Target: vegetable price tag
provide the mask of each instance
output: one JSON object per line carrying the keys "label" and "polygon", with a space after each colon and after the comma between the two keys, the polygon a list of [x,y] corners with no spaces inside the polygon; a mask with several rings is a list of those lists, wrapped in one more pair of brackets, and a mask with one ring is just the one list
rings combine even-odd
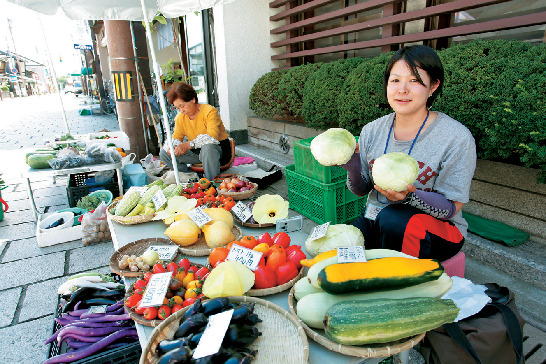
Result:
{"label": "vegetable price tag", "polygon": [[160,245],[156,246],[150,246],[143,255],[149,250],[152,250],[158,252],[160,261],[161,260],[170,261],[172,261],[178,251],[178,246],[163,245]]}
{"label": "vegetable price tag", "polygon": [[367,262],[367,260],[364,252],[364,248],[361,246],[347,246],[345,247],[337,247],[337,253],[338,263],[346,263],[363,262]]}
{"label": "vegetable price tag", "polygon": [[259,263],[263,253],[253,250],[234,244],[233,244],[226,258],[228,260],[236,261],[244,265],[254,272],[257,268]]}
{"label": "vegetable price tag", "polygon": [[169,285],[171,281],[172,277],[172,272],[167,272],[165,273],[157,273],[152,275],[146,289],[139,307],[153,307],[162,305]]}
{"label": "vegetable price tag", "polygon": [[167,200],[163,192],[161,189],[157,191],[152,198],[152,200],[155,206],[155,209],[158,210],[167,202]]}
{"label": "vegetable price tag", "polygon": [[100,305],[98,306],[91,306],[88,311],[88,313],[106,313],[107,309],[107,305]]}
{"label": "vegetable price tag", "polygon": [[212,220],[209,215],[204,212],[201,208],[194,208],[194,209],[187,212],[187,214],[190,218],[192,220],[196,223],[197,226],[201,227],[205,225]]}
{"label": "vegetable price tag", "polygon": [[252,212],[251,211],[246,204],[243,203],[239,201],[235,206],[233,206],[231,211],[235,213],[235,215],[239,218],[241,222],[245,222],[252,216]]}
{"label": "vegetable price tag", "polygon": [[309,239],[311,241],[321,238],[325,236],[326,236],[328,228],[330,224],[330,222],[326,222],[325,224],[319,225],[314,228],[312,233]]}
{"label": "vegetable price tag", "polygon": [[144,195],[147,189],[146,185],[141,187],[133,186],[125,193],[128,194],[130,192],[134,191],[138,191],[142,197],[143,194]]}
{"label": "vegetable price tag", "polygon": [[213,315],[208,318],[208,323],[194,352],[192,358],[197,359],[216,354],[219,350],[223,341],[231,320],[234,309]]}

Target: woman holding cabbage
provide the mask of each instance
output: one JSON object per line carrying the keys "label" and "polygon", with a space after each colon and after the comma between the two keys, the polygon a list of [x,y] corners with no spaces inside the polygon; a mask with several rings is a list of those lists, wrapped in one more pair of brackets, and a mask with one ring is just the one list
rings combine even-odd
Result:
{"label": "woman holding cabbage", "polygon": [[437,54],[429,47],[419,45],[402,48],[394,54],[387,65],[384,75],[384,93],[394,112],[365,125],[361,131],[358,147],[351,135],[353,145],[345,161],[338,161],[348,172],[347,185],[352,192],[360,196],[368,195],[366,209],[353,224],[363,232],[366,249],[383,248],[396,250],[421,258],[433,258],[442,261],[454,256],[462,247],[468,226],[461,213],[461,208],[469,199],[469,191],[476,164],[475,142],[469,130],[460,123],[443,113],[430,110],[432,103],[440,92],[444,82],[443,66]]}

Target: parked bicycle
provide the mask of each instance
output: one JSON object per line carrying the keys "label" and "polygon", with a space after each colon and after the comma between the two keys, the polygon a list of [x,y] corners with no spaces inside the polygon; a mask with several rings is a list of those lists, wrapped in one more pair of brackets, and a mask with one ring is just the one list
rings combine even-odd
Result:
{"label": "parked bicycle", "polygon": [[114,92],[112,87],[111,86],[111,81],[107,81],[109,82],[105,82],[104,88],[106,96],[106,97],[102,99],[100,104],[101,106],[101,110],[103,114],[112,115],[117,115],[116,103],[114,97]]}

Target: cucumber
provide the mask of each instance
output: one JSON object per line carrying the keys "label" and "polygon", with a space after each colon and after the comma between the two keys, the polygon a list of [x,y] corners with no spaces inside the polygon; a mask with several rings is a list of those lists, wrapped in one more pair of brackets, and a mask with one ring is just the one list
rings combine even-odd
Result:
{"label": "cucumber", "polygon": [[25,163],[29,164],[28,163],[28,158],[32,155],[36,154],[43,155],[49,154],[50,155],[57,155],[57,151],[49,150],[45,151],[45,150],[42,151],[40,150],[36,151],[34,151],[32,152],[26,153],[25,158]]}
{"label": "cucumber", "polygon": [[51,168],[51,167],[47,161],[56,157],[56,155],[50,154],[33,154],[28,157],[27,165],[28,164],[31,168],[38,169],[42,169]]}
{"label": "cucumber", "polygon": [[405,338],[431,330],[447,323],[453,322],[458,315],[459,309],[452,300],[444,300],[439,298],[420,297],[404,299],[377,299],[365,301],[346,301],[338,303],[329,308],[325,317],[325,331],[328,337],[339,343],[346,345],[357,345],[386,343]]}

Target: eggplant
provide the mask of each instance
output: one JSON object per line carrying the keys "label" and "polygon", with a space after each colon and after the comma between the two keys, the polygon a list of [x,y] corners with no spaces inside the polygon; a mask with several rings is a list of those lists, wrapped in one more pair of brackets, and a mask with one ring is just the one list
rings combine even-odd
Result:
{"label": "eggplant", "polygon": [[240,305],[239,307],[235,308],[232,316],[231,321],[233,323],[238,322],[243,320],[251,314],[253,313],[254,309],[254,303],[253,303],[249,305]]}
{"label": "eggplant", "polygon": [[106,298],[92,298],[82,301],[82,305],[92,306],[109,305],[113,305],[117,303],[117,300],[114,300]]}
{"label": "eggplant", "polygon": [[176,349],[171,350],[166,353],[159,358],[158,364],[182,364],[191,362],[191,358],[193,354],[193,351],[187,347],[181,347]]}
{"label": "eggplant", "polygon": [[253,358],[247,355],[240,353],[236,353],[231,355],[228,359],[223,362],[225,364],[249,364],[252,362]]}
{"label": "eggplant", "polygon": [[188,346],[188,343],[190,339],[189,337],[185,337],[180,339],[172,340],[164,340],[159,343],[157,347],[157,352],[159,356],[161,356],[166,353],[170,351],[184,346]]}
{"label": "eggplant", "polygon": [[124,297],[126,293],[124,289],[112,289],[114,290],[110,290],[96,291],[93,295],[94,298],[103,298],[116,299],[116,300]]}
{"label": "eggplant", "polygon": [[212,299],[207,301],[202,304],[202,308],[201,312],[202,312],[207,316],[213,315],[222,312],[226,310],[230,307],[230,302],[228,298],[224,297],[220,297],[218,298]]}
{"label": "eggplant", "polygon": [[256,313],[252,313],[242,320],[237,320],[239,321],[233,322],[236,323],[246,325],[254,325],[262,321],[258,316]]}
{"label": "eggplant", "polygon": [[231,324],[226,332],[223,342],[223,345],[230,347],[241,347],[249,345],[253,343],[261,334],[261,333],[256,327],[252,326],[245,325]]}
{"label": "eggplant", "polygon": [[191,307],[185,312],[183,316],[182,321],[185,321],[190,317],[196,314],[201,312],[202,308],[202,303],[201,299],[196,300]]}
{"label": "eggplant", "polygon": [[203,331],[196,333],[190,336],[189,339],[188,346],[193,349],[195,349],[199,343],[204,331],[203,329]]}
{"label": "eggplant", "polygon": [[173,338],[180,338],[196,332],[201,328],[207,325],[208,319],[203,313],[199,313],[192,316],[182,323],[175,333]]}
{"label": "eggplant", "polygon": [[70,301],[66,304],[63,310],[63,312],[73,311],[74,308],[76,304],[83,300],[91,298],[91,293],[95,291],[94,289],[87,287],[82,287],[74,291],[70,297]]}

